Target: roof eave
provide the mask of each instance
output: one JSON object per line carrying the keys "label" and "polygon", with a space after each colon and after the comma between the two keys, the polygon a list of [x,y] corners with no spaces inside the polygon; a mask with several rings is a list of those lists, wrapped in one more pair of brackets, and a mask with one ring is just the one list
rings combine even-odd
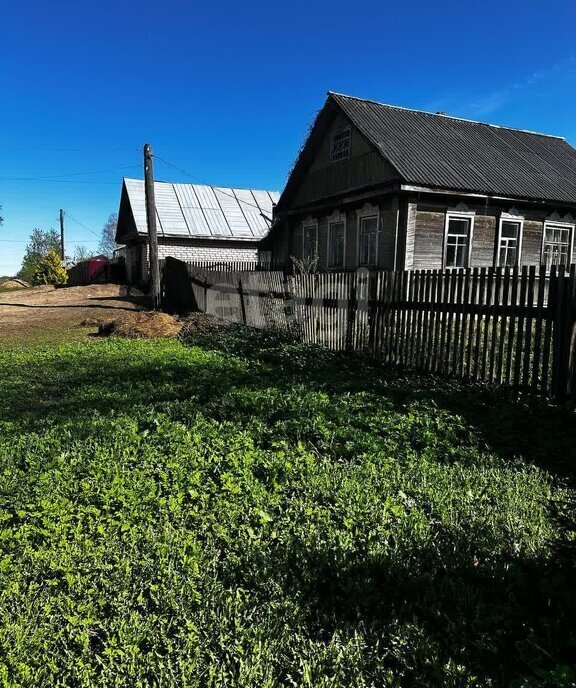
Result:
{"label": "roof eave", "polygon": [[492,194],[480,191],[461,189],[450,189],[443,187],[436,187],[417,184],[402,184],[399,189],[404,192],[421,193],[455,196],[473,198],[486,199],[498,201],[519,202],[542,205],[557,205],[576,206],[576,199],[572,201],[564,199],[563,200],[548,198],[539,198],[520,196]]}

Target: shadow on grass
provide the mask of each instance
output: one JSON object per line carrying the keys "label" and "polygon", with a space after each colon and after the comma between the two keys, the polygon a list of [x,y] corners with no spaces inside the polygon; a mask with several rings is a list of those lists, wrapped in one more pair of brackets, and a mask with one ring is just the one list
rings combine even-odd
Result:
{"label": "shadow on grass", "polygon": [[[576,624],[575,552],[571,534],[576,528],[569,510],[563,515],[557,508],[554,518],[566,534],[538,556],[499,554],[492,535],[475,526],[455,531],[440,527],[424,548],[397,553],[394,528],[378,554],[367,546],[310,545],[306,529],[266,551],[247,547],[232,560],[223,555],[221,576],[230,587],[247,589],[266,601],[268,585],[275,585],[298,607],[308,636],[323,642],[338,633],[362,628],[367,647],[377,647],[384,637],[395,636],[396,649],[387,650],[386,665],[405,674],[405,685],[473,685],[444,682],[443,668],[451,658],[504,687],[515,677],[541,674],[535,682],[521,686],[570,686],[558,673],[570,665]],[[198,412],[218,421],[260,422],[263,429],[272,422],[290,422],[288,406],[271,407],[271,401],[290,396],[302,415],[295,418],[295,425],[306,422],[306,394],[322,392],[328,400],[320,412],[327,416],[338,400],[358,397],[358,403],[380,403],[402,417],[418,402],[462,417],[491,452],[503,458],[517,457],[546,469],[553,480],[561,477],[574,484],[575,423],[571,410],[550,408],[543,402],[527,397],[515,400],[507,393],[388,370],[363,359],[296,344],[284,338],[237,330],[217,337],[197,337],[189,343],[201,345],[202,349],[187,348],[175,342],[126,344],[104,341],[89,348],[70,348],[68,355],[37,354],[35,359],[6,361],[0,399],[1,419],[31,429],[51,418],[68,421],[88,417],[94,410],[104,414],[129,411],[149,405],[184,422]],[[262,401],[243,404],[242,392],[262,393]],[[407,435],[415,449],[425,449],[425,438]],[[380,676],[382,657],[375,653],[373,676]],[[378,434],[379,428],[357,426],[365,435]]]}
{"label": "shadow on grass", "polygon": [[[386,639],[395,638],[387,658],[388,666],[406,681],[398,685],[455,685],[536,686],[556,688],[573,686],[573,629],[576,622],[576,592],[569,582],[574,573],[573,552],[555,551],[548,557],[535,558],[503,556],[478,561],[473,528],[466,539],[456,534],[425,548],[399,556],[392,551],[376,555],[355,551],[319,550],[295,543],[288,549],[277,549],[273,556],[245,558],[226,574],[225,581],[230,587],[251,590],[256,597],[266,594],[261,581],[271,581],[282,588],[286,598],[297,600],[307,632],[313,640],[328,642],[336,635],[360,630],[368,646],[378,647]],[[445,681],[450,662],[458,664],[481,680],[477,683]],[[513,683],[513,679],[533,677],[534,683]]]}
{"label": "shadow on grass", "polygon": [[[275,390],[280,393],[322,392],[330,396],[370,393],[403,414],[414,403],[430,404],[461,417],[490,451],[506,459],[519,457],[575,484],[576,480],[576,416],[572,408],[554,407],[537,398],[481,385],[442,380],[431,376],[393,370],[362,357],[294,343],[281,334],[264,334],[238,328],[217,336],[199,335],[187,343],[200,346],[211,355],[189,356],[187,346],[177,355],[139,356],[137,349],[110,356],[102,349],[102,355],[83,356],[81,351],[70,364],[57,357],[42,357],[40,367],[29,363],[17,369],[13,384],[5,380],[0,401],[0,419],[32,423],[48,414],[64,419],[73,419],[91,412],[127,411],[134,406],[164,404],[168,402],[191,402],[198,410],[225,421],[217,402],[239,389],[255,391]],[[249,409],[250,415],[261,413],[264,419],[268,410]]]}

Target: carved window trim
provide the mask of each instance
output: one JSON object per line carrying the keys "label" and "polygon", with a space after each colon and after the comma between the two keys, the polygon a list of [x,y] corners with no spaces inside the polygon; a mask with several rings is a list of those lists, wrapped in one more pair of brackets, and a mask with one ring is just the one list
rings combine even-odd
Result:
{"label": "carved window trim", "polygon": [[[327,265],[330,270],[344,269],[346,265],[347,224],[347,218],[345,213],[335,210],[327,219]],[[332,263],[332,240],[333,232],[332,227],[339,224],[343,224],[343,241],[342,264]]]}
{"label": "carved window trim", "polygon": [[[378,267],[380,224],[381,216],[380,207],[365,203],[363,207],[357,212],[357,231],[356,244],[357,258],[356,262],[358,267]],[[374,259],[373,263],[369,262],[360,262],[361,253],[362,223],[368,219],[376,219],[375,243],[374,252]]]}
{"label": "carved window trim", "polygon": [[[467,210],[447,210],[445,220],[443,250],[443,269],[465,269],[470,266],[473,240],[475,212]],[[447,266],[447,260],[449,237],[454,236],[464,236],[449,232],[451,220],[465,220],[469,223],[468,228],[466,250],[464,265],[460,266]]]}
{"label": "carved window trim", "polygon": [[[524,234],[524,217],[518,214],[515,214],[515,209],[511,209],[509,213],[501,213],[498,224],[497,240],[495,250],[495,266],[500,267],[500,255],[502,248],[502,229],[504,223],[511,223],[516,224],[519,226],[517,238],[516,255],[514,266],[519,266],[521,263],[522,250]],[[507,246],[510,242],[506,241]]]}
{"label": "carved window trim", "polygon": [[330,162],[333,163],[341,162],[350,158],[352,132],[350,126],[344,126],[333,132],[331,137],[330,156]]}

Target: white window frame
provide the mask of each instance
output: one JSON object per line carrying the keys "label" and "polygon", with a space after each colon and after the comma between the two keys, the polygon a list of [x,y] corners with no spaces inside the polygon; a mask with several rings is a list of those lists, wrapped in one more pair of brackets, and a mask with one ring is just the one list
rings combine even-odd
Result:
{"label": "white window frame", "polygon": [[524,230],[524,217],[505,214],[501,214],[499,221],[496,247],[495,266],[500,267],[500,255],[502,235],[502,227],[504,222],[514,223],[519,225],[517,252],[517,257],[515,265],[517,266],[521,265],[522,250]]}
{"label": "white window frame", "polygon": [[[302,247],[301,256],[302,260],[304,260],[318,256],[318,221],[312,218],[308,218],[302,222]],[[307,229],[313,229],[315,234],[315,252],[313,256],[309,257],[305,256],[305,237]]]}
{"label": "white window frame", "polygon": [[[332,270],[343,269],[346,267],[346,255],[347,233],[347,221],[346,214],[336,211],[327,218],[328,227],[327,236],[327,267]],[[343,261],[341,266],[333,265],[331,263],[331,247],[332,225],[343,223],[344,227],[344,234]]]}
{"label": "white window frame", "polygon": [[[465,269],[470,266],[473,240],[475,213],[474,211],[446,211],[444,234],[443,257],[442,261],[443,265],[443,269],[449,269],[454,270]],[[463,266],[447,266],[447,250],[450,219],[464,220],[468,220],[470,224],[469,225],[468,245],[467,247],[465,265]]]}
{"label": "white window frame", "polygon": [[574,234],[576,225],[573,223],[551,220],[546,220],[543,225],[541,251],[541,265],[544,265],[544,252],[546,241],[546,231],[549,226],[560,227],[564,229],[568,229],[570,233],[568,262],[567,265],[571,264],[573,260],[574,250]]}
{"label": "white window frame", "polygon": [[[332,133],[330,141],[331,141],[330,150],[330,164],[341,162],[350,158],[351,150],[352,131],[350,126],[345,126],[340,128],[339,128]],[[337,136],[346,132],[348,132],[348,147],[346,156],[334,159],[334,148],[336,135]]]}
{"label": "white window frame", "polygon": [[[365,204],[361,210],[357,214],[357,226],[356,249],[356,261],[357,267],[378,268],[379,253],[380,217],[380,207]],[[360,262],[360,252],[361,234],[362,220],[370,219],[371,218],[376,218],[376,230],[375,253],[375,261],[373,265],[369,264],[364,264]]]}

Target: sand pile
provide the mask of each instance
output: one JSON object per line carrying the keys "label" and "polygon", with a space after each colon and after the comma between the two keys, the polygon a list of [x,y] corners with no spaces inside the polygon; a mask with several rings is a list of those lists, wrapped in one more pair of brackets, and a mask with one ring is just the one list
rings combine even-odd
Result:
{"label": "sand pile", "polygon": [[0,289],[14,289],[29,288],[32,286],[28,282],[15,278],[13,279],[9,279],[4,281],[0,283]]}

